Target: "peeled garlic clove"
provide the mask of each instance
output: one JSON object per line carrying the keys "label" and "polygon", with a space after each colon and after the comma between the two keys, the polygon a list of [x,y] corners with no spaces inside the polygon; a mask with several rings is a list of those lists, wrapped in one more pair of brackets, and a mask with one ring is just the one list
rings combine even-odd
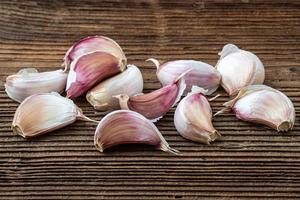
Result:
{"label": "peeled garlic clove", "polygon": [[6,78],[5,89],[8,96],[12,99],[18,102],[22,102],[25,98],[34,94],[52,92],[56,92],[60,93],[63,92],[65,87],[67,78],[67,74],[62,71],[64,70],[60,70],[45,72],[39,72],[34,68],[27,68],[25,69],[21,69],[17,74],[11,75]]}
{"label": "peeled garlic clove", "polygon": [[25,138],[40,135],[63,127],[73,123],[77,120],[94,121],[83,115],[82,110],[75,105],[72,100],[65,98],[61,96],[57,93],[44,93],[40,94],[33,95],[27,98],[20,104],[15,113],[12,125],[13,132],[18,134]]}
{"label": "peeled garlic clove", "polygon": [[136,143],[153,145],[157,149],[168,152],[176,154],[179,152],[176,150],[171,148],[155,125],[140,114],[136,112],[128,110],[118,110],[112,112],[108,114],[102,119],[98,125],[96,130],[94,139],[94,143],[97,149],[101,152],[108,148],[121,144]]}
{"label": "peeled garlic clove", "polygon": [[220,83],[221,77],[220,73],[212,66],[206,63],[198,61],[192,60],[179,60],[167,62],[161,65],[159,63],[156,59],[151,58],[147,61],[152,61],[156,65],[157,69],[156,73],[159,80],[163,86],[167,85],[173,82],[177,77],[188,69],[193,69],[184,76],[185,82],[187,86],[186,91],[190,91],[192,85],[196,85],[203,88],[208,90],[207,94],[211,94],[218,88]]}
{"label": "peeled garlic clove", "polygon": [[174,106],[180,99],[186,87],[184,82],[183,77],[185,73],[183,73],[179,78],[172,83],[163,87],[163,88],[157,90],[147,94],[143,94],[129,97],[128,95],[123,94],[114,96],[119,99],[120,107],[124,109],[132,110],[141,114],[150,120],[155,122],[161,118],[168,112],[170,108]]}
{"label": "peeled garlic clove", "polygon": [[98,51],[90,53],[86,54],[78,58],[72,62],[70,67],[70,71],[68,75],[66,91],[67,91],[67,97],[72,98],[78,97],[84,93],[88,90],[94,85],[99,82],[124,70],[124,66],[119,63],[118,59],[114,56],[110,54]]}
{"label": "peeled garlic clove", "polygon": [[94,109],[103,111],[113,109],[120,108],[119,103],[117,99],[112,97],[119,94],[123,94],[131,96],[141,93],[143,90],[143,78],[140,70],[136,66],[132,65],[128,65],[126,70],[119,74],[104,81],[100,83],[95,87],[87,93],[86,98],[89,103],[94,106]]}
{"label": "peeled garlic clove", "polygon": [[185,97],[181,100],[176,109],[174,117],[174,123],[177,130],[184,138],[197,142],[208,144],[218,138],[220,135],[217,130],[213,127],[212,122],[212,111],[209,103],[207,99],[204,95],[207,91],[203,90],[203,89],[193,85],[191,92]]}
{"label": "peeled garlic clove", "polygon": [[237,118],[242,120],[252,122],[266,125],[278,131],[287,131],[293,128],[295,120],[295,110],[292,102],[286,95],[279,91],[267,86],[263,85],[253,85],[242,88],[236,97],[232,100],[224,104],[227,107],[221,111],[219,111],[216,115],[224,112],[229,109],[232,109],[235,114]]}
{"label": "peeled garlic clove", "polygon": [[101,51],[110,54],[114,56],[125,66],[126,66],[126,58],[124,53],[120,46],[113,40],[107,37],[101,36],[90,36],[92,37],[87,37],[82,39],[74,44],[67,52],[64,58],[64,63],[65,67],[68,67],[71,63],[71,62],[75,60],[79,57],[88,53],[90,53],[96,51]]}
{"label": "peeled garlic clove", "polygon": [[233,95],[237,93],[241,88],[249,85],[260,84],[264,82],[265,75],[264,66],[258,57],[251,52],[239,49],[238,47],[232,44],[228,44],[223,47],[223,51],[219,53],[220,58],[216,66],[217,70],[221,73],[222,77],[221,84],[222,86],[229,95]]}

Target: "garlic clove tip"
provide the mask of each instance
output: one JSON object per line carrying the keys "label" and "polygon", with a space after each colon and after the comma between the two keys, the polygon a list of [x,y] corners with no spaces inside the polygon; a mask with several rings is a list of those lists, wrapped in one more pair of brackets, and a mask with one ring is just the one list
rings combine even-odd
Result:
{"label": "garlic clove tip", "polygon": [[221,115],[230,111],[230,108],[226,107],[217,112],[213,115],[214,117],[220,115]]}
{"label": "garlic clove tip", "polygon": [[176,83],[180,80],[183,79],[184,81],[183,77],[194,69],[190,68],[188,69],[182,73],[176,78],[174,82]]}
{"label": "garlic clove tip", "polygon": [[217,94],[217,95],[209,99],[209,102],[214,101],[216,99],[221,96],[221,94]]}
{"label": "garlic clove tip", "polygon": [[146,62],[150,62],[154,63],[154,64],[158,70],[160,66],[160,65],[159,61],[157,59],[153,58],[150,58],[146,60]]}
{"label": "garlic clove tip", "polygon": [[168,152],[175,155],[183,155],[180,153],[181,152],[177,150],[166,145],[162,144],[159,149],[165,152]]}
{"label": "garlic clove tip", "polygon": [[95,143],[97,144],[94,145],[96,149],[102,153],[104,152],[104,150],[102,146],[102,144]]}

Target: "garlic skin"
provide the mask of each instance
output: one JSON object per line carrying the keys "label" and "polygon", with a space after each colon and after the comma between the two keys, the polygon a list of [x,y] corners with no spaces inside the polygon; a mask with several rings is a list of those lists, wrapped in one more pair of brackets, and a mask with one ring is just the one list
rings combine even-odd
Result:
{"label": "garlic skin", "polygon": [[38,70],[34,68],[26,68],[20,70],[17,74],[11,75],[6,78],[5,89],[8,96],[12,99],[20,103],[26,98],[34,94],[52,92],[56,92],[60,93],[63,92],[66,85],[67,78],[67,74],[61,70],[52,71],[44,72],[38,72]]}
{"label": "garlic skin", "polygon": [[178,60],[167,62],[161,65],[159,63],[156,59],[151,58],[146,61],[151,61],[156,65],[157,69],[156,73],[159,80],[163,86],[167,85],[173,82],[177,77],[188,69],[193,69],[183,77],[187,86],[186,91],[191,91],[192,84],[203,88],[208,90],[207,93],[208,95],[216,91],[219,86],[221,80],[221,76],[219,72],[212,66],[206,63],[200,61],[190,60]]}
{"label": "garlic skin", "polygon": [[150,93],[146,94],[142,94],[134,96],[129,97],[128,95],[124,94],[114,96],[120,100],[119,101],[121,109],[132,110],[141,114],[153,122],[155,122],[162,118],[180,99],[186,87],[183,77],[185,73],[184,73],[176,80],[172,83]]}
{"label": "garlic skin", "polygon": [[90,119],[83,115],[82,110],[75,105],[72,100],[65,98],[61,96],[57,93],[45,93],[33,95],[27,98],[20,104],[15,113],[14,118],[12,124],[12,128],[13,132],[20,135],[25,138],[29,137],[33,137],[39,135],[58,129],[71,124],[77,120],[90,121],[96,121]]}
{"label": "garlic skin", "polygon": [[119,59],[120,63],[122,63],[125,67],[127,61],[126,57],[123,51],[119,45],[115,41],[110,38],[103,36],[92,36],[84,38],[77,42],[71,47],[69,49],[65,55],[64,60],[64,64],[67,69],[70,66],[71,62],[75,60],[79,57],[88,53],[94,52],[95,51],[99,51],[110,54],[114,56]]}
{"label": "garlic skin", "polygon": [[242,88],[236,97],[230,101],[225,103],[226,108],[218,112],[216,115],[220,114],[228,110],[232,109],[238,119],[245,121],[257,123],[266,125],[278,131],[287,131],[292,129],[295,122],[295,109],[292,102],[286,95],[279,91],[270,87],[263,85],[251,85],[246,87]]}
{"label": "garlic skin", "polygon": [[140,114],[136,112],[128,110],[118,110],[110,113],[105,116],[100,122],[97,127],[94,138],[94,142],[96,149],[102,152],[106,149],[117,145],[122,144],[136,143],[153,145],[157,149],[175,154],[179,152],[172,148],[171,148],[155,125]]}
{"label": "garlic skin", "polygon": [[97,83],[120,72],[124,71],[124,66],[120,63],[116,57],[110,54],[98,51],[86,54],[79,57],[72,62],[70,66],[70,71],[68,75],[66,89],[67,93],[67,97],[72,99],[78,97],[84,93]]}
{"label": "garlic skin", "polygon": [[193,85],[191,92],[185,97],[181,100],[176,109],[174,116],[174,123],[176,128],[180,135],[189,140],[206,144],[209,144],[216,139],[220,137],[220,135],[217,130],[213,127],[212,122],[212,111],[209,103],[207,99],[204,94],[208,91],[203,90],[203,89]]}
{"label": "garlic skin", "polygon": [[101,111],[105,111],[120,108],[118,100],[112,96],[120,94],[125,94],[131,96],[141,93],[143,90],[143,78],[140,70],[136,66],[132,65],[128,65],[126,70],[121,73],[110,78],[105,80],[106,81],[101,82],[95,87],[87,93],[86,98],[89,103],[93,105],[94,109]]}
{"label": "garlic skin", "polygon": [[221,84],[224,89],[230,96],[236,94],[242,88],[249,85],[262,84],[265,78],[265,73],[264,66],[258,57],[254,54],[248,51],[242,50],[236,46],[232,44],[226,44],[223,48],[219,54],[220,58],[216,66],[217,70],[221,73],[222,77]]}

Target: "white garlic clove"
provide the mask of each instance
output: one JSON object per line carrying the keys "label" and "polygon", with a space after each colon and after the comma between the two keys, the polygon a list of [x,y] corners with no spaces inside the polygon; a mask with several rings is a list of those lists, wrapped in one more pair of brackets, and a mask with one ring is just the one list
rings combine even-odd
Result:
{"label": "white garlic clove", "polygon": [[241,88],[249,85],[260,84],[264,83],[265,75],[264,66],[258,57],[251,52],[239,49],[238,47],[232,44],[226,44],[223,48],[219,54],[220,58],[216,66],[217,70],[222,74],[221,85],[229,95],[233,95],[237,93]]}
{"label": "white garlic clove", "polygon": [[97,149],[101,152],[108,148],[121,144],[136,143],[152,145],[157,149],[168,152],[176,154],[179,152],[176,150],[171,148],[155,125],[140,114],[136,112],[128,110],[118,110],[112,112],[108,114],[102,119],[98,125],[96,130],[94,139],[94,143]]}
{"label": "white garlic clove", "polygon": [[177,130],[184,138],[197,142],[208,144],[216,139],[220,137],[220,135],[217,130],[213,127],[212,122],[212,111],[209,103],[207,99],[204,95],[207,91],[204,91],[203,89],[193,85],[191,92],[185,97],[181,100],[176,109],[174,117],[174,123]]}
{"label": "white garlic clove", "polygon": [[141,114],[153,122],[155,122],[162,118],[180,99],[185,89],[185,83],[183,77],[189,70],[188,71],[179,76],[177,80],[172,83],[150,93],[146,94],[142,94],[134,96],[129,97],[128,95],[123,94],[114,96],[119,99],[120,107],[124,109],[132,110]]}
{"label": "white garlic clove", "polygon": [[215,114],[217,115],[220,114],[227,111],[227,110],[232,109],[235,114],[237,118],[242,120],[266,125],[278,131],[287,131],[293,128],[295,121],[295,110],[292,102],[286,95],[279,91],[270,87],[263,85],[251,85],[241,89],[237,96],[232,100],[224,104],[227,107]]}
{"label": "white garlic clove", "polygon": [[20,104],[15,113],[12,125],[13,132],[18,134],[25,138],[40,135],[63,127],[73,123],[76,119],[80,120],[89,121],[96,121],[90,119],[83,115],[82,110],[75,105],[72,100],[65,98],[61,96],[57,93],[45,93],[33,95],[27,98]]}
{"label": "white garlic clove", "polygon": [[50,71],[46,72],[39,72],[34,68],[28,68],[24,69],[21,69],[17,74],[11,75],[6,78],[5,89],[8,96],[12,99],[20,103],[26,98],[34,94],[42,93],[55,92],[59,93],[63,92],[66,85],[67,75],[63,70]]}
{"label": "white garlic clove", "polygon": [[113,109],[120,108],[118,100],[112,97],[119,94],[123,94],[131,96],[141,93],[143,90],[143,78],[140,70],[136,66],[132,65],[128,65],[126,70],[119,74],[99,83],[99,84],[87,93],[86,98],[89,103],[97,110],[104,111]]}
{"label": "white garlic clove", "polygon": [[67,52],[64,58],[64,64],[67,69],[71,63],[79,57],[88,53],[94,52],[95,51],[99,51],[107,53],[112,55],[116,57],[123,65],[124,66],[126,66],[126,57],[123,51],[119,45],[113,40],[107,37],[103,36],[90,36],[92,37],[87,37],[82,39],[74,44]]}
{"label": "white garlic clove", "polygon": [[190,60],[179,60],[167,62],[161,65],[159,63],[156,59],[151,58],[147,60],[152,62],[156,65],[157,69],[156,73],[159,80],[163,86],[170,84],[175,80],[176,80],[178,76],[187,70],[193,69],[183,77],[187,86],[186,91],[190,91],[192,85],[196,85],[203,88],[208,90],[206,94],[211,94],[216,91],[219,86],[221,80],[221,76],[219,72],[212,66],[206,63],[200,61]]}
{"label": "white garlic clove", "polygon": [[67,93],[67,97],[72,99],[77,97],[83,94],[89,90],[93,86],[97,83],[120,72],[124,70],[124,66],[119,63],[118,59],[114,56],[110,54],[98,51],[94,51],[96,52],[89,53],[79,57],[71,63],[70,70],[68,76],[66,89]]}

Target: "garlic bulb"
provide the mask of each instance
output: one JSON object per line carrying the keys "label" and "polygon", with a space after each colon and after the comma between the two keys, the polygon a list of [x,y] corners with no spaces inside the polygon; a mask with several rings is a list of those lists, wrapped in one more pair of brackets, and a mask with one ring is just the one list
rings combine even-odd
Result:
{"label": "garlic bulb", "polygon": [[52,92],[59,92],[59,93],[63,92],[65,87],[67,78],[67,74],[62,71],[64,70],[60,70],[45,72],[39,72],[34,68],[27,68],[25,69],[21,69],[17,74],[11,75],[6,78],[5,89],[8,96],[12,99],[18,102],[22,102],[25,98],[34,94]]}
{"label": "garlic bulb", "polygon": [[237,118],[242,120],[252,122],[266,125],[278,131],[287,131],[290,129],[292,129],[295,121],[295,110],[293,105],[290,99],[285,95],[281,92],[270,87],[263,85],[251,85],[241,89],[237,96],[232,100],[224,104],[227,107],[215,114],[218,115],[230,109],[232,109],[235,114]]}
{"label": "garlic bulb", "polygon": [[157,69],[156,73],[159,80],[163,86],[167,85],[173,82],[177,77],[188,69],[193,69],[184,76],[185,82],[187,86],[186,91],[190,91],[192,85],[196,85],[203,88],[208,90],[206,94],[211,94],[218,88],[220,83],[221,77],[220,73],[212,66],[206,63],[198,61],[192,60],[179,60],[167,62],[161,65],[159,63],[156,59],[151,58],[147,60],[152,62],[156,65]]}
{"label": "garlic bulb", "polygon": [[90,119],[83,115],[82,110],[75,105],[72,100],[65,98],[61,96],[57,93],[45,93],[33,95],[27,98],[20,104],[15,113],[12,125],[13,132],[18,134],[24,137],[31,137],[46,133],[63,127],[73,123],[77,120],[92,121],[95,120]]}
{"label": "garlic bulb", "polygon": [[72,98],[78,97],[84,93],[97,83],[101,81],[122,71],[123,71],[124,67],[119,61],[116,57],[110,54],[98,51],[96,51],[91,53],[85,54],[77,58],[71,63],[70,67],[70,71],[68,75],[66,90],[67,92],[67,97]]}
{"label": "garlic bulb", "polygon": [[174,117],[174,123],[177,130],[184,138],[197,142],[208,144],[218,138],[220,135],[217,130],[213,127],[212,122],[212,111],[209,103],[207,99],[204,95],[207,91],[203,90],[203,89],[193,85],[191,92],[185,97],[181,100],[176,109]]}
{"label": "garlic bulb", "polygon": [[168,152],[176,154],[178,153],[178,151],[169,147],[169,145],[155,125],[140,114],[133,111],[127,110],[118,110],[112,112],[108,114],[102,119],[98,125],[96,130],[94,139],[94,143],[97,149],[101,152],[108,148],[121,144],[136,143],[153,145],[157,149]]}
{"label": "garlic bulb", "polygon": [[120,107],[124,109],[132,110],[141,114],[153,122],[155,122],[161,118],[179,101],[186,87],[182,77],[188,72],[186,72],[181,75],[172,83],[150,93],[146,94],[142,94],[134,96],[129,97],[128,95],[124,94],[114,96],[119,99]]}
{"label": "garlic bulb", "polygon": [[258,57],[251,52],[239,49],[238,47],[232,44],[228,44],[223,47],[223,51],[219,53],[220,58],[216,66],[217,70],[221,73],[222,77],[221,84],[222,86],[229,95],[233,95],[237,93],[241,88],[249,85],[260,84],[264,83],[265,75],[264,66]]}
{"label": "garlic bulb", "polygon": [[123,51],[119,45],[113,40],[107,37],[101,36],[90,36],[92,37],[87,37],[82,39],[74,44],[67,52],[64,58],[64,64],[66,68],[68,68],[72,61],[76,60],[79,57],[88,53],[94,52],[95,51],[99,51],[110,54],[114,56],[119,59],[120,63],[122,63],[124,67],[125,65],[126,67],[126,57]]}
{"label": "garlic bulb", "polygon": [[89,103],[97,110],[104,111],[119,108],[119,103],[117,99],[112,97],[119,94],[123,94],[131,96],[141,93],[143,90],[143,78],[140,70],[136,66],[132,65],[128,65],[126,70],[121,73],[106,80],[100,83],[95,87],[87,93],[86,98]]}

